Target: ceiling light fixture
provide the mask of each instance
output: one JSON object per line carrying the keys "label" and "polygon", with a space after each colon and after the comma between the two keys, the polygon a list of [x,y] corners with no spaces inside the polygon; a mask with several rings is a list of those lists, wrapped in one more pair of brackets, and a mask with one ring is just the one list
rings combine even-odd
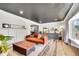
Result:
{"label": "ceiling light fixture", "polygon": [[38,21],[41,23],[42,23],[42,21]]}
{"label": "ceiling light fixture", "polygon": [[54,19],[56,21],[59,19]]}
{"label": "ceiling light fixture", "polygon": [[25,12],[21,10],[20,13],[21,14],[23,14]]}

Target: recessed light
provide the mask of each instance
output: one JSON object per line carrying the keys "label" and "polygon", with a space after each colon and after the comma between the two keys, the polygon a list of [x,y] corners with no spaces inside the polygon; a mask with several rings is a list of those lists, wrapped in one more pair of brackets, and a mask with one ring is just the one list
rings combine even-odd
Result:
{"label": "recessed light", "polygon": [[59,19],[54,19],[56,21]]}
{"label": "recessed light", "polygon": [[21,10],[20,13],[21,14],[23,14],[25,12]]}
{"label": "recessed light", "polygon": [[41,23],[42,23],[42,21],[38,21]]}

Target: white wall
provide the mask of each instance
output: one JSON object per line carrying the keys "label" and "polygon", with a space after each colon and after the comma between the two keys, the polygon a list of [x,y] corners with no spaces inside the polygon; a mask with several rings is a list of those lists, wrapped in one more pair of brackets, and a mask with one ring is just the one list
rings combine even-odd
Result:
{"label": "white wall", "polygon": [[[30,35],[30,29],[31,31],[30,25],[34,24],[39,25],[38,23],[34,22],[29,20],[15,15],[2,10],[0,10],[0,34],[13,36],[15,37],[11,40],[10,41],[9,43],[11,44],[15,42],[17,42],[23,40],[24,40],[24,36],[28,35],[29,33]],[[27,28],[25,29],[8,29],[2,28],[2,23],[14,24],[19,25],[23,25]]]}
{"label": "white wall", "polygon": [[64,22],[62,21],[60,22],[56,22],[46,23],[40,24],[39,29],[39,31],[43,31],[44,26],[45,27],[49,29],[50,33],[52,33],[52,29],[51,31],[52,27],[55,28],[59,29],[61,25],[62,26],[64,27]]}

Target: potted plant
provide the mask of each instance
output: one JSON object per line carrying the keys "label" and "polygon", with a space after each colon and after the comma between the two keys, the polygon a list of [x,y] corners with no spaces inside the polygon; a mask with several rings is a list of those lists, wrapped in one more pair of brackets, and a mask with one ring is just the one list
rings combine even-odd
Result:
{"label": "potted plant", "polygon": [[0,34],[0,55],[2,56],[6,56],[8,53],[9,49],[7,41],[11,39],[13,37],[11,36],[5,36]]}

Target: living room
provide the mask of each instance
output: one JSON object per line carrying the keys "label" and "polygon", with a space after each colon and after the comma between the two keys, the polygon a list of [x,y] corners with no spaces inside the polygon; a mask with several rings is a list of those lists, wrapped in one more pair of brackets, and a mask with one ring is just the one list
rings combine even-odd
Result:
{"label": "living room", "polygon": [[[36,3],[38,4],[32,3],[4,3],[0,4],[0,20],[1,18],[0,23],[0,45],[1,47],[0,48],[1,52],[0,50],[0,55],[3,56],[7,55],[8,56],[64,56],[62,55],[67,56],[74,56],[79,55],[77,51],[78,51],[79,47],[78,40],[79,42],[78,38],[78,27],[79,29],[78,25],[79,25],[78,23],[76,25],[74,22],[74,24],[77,28],[73,30],[72,27],[72,21],[78,19],[79,19],[79,15],[78,10],[79,12],[79,6],[78,8],[79,4],[77,3],[44,3],[46,4],[42,3]],[[2,41],[2,37],[6,38],[6,36],[10,37],[10,40],[7,41],[3,39]],[[62,51],[62,47],[64,52],[64,49],[66,49],[65,53],[63,52]],[[1,42],[3,42],[7,43],[6,45]],[[5,45],[3,46],[1,46],[3,44]],[[4,48],[7,47],[8,49]],[[70,52],[66,51],[69,50]],[[48,52],[48,53],[46,52],[47,50]],[[78,20],[76,21],[78,22]],[[75,28],[74,26],[73,28]]]}

